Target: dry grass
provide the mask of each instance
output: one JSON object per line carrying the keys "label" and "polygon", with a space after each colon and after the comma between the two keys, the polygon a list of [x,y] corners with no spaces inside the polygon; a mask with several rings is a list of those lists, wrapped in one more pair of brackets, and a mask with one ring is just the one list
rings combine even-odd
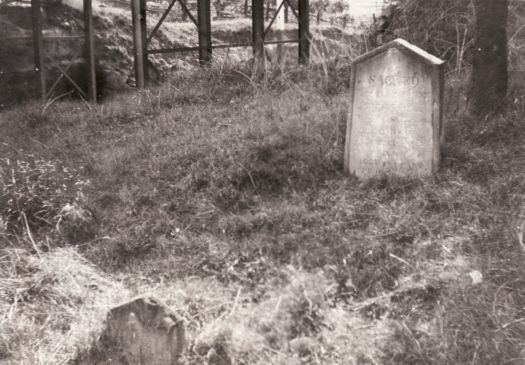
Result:
{"label": "dry grass", "polygon": [[74,359],[78,352],[84,349],[87,344],[93,341],[102,328],[106,312],[111,308],[129,296],[127,289],[107,277],[70,247],[46,253],[39,258],[19,249],[8,249],[1,251],[0,280],[0,326],[2,330],[0,336],[0,362],[7,364],[64,364]]}

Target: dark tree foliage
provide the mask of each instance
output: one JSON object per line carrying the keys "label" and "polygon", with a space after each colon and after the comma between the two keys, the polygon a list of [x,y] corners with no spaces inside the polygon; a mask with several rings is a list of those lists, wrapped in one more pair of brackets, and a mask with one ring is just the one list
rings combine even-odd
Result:
{"label": "dark tree foliage", "polygon": [[476,0],[476,26],[474,56],[472,62],[472,76],[470,94],[472,112],[479,115],[501,111],[505,105],[504,101],[506,96],[508,84],[508,56],[506,28],[508,19],[508,0]]}
{"label": "dark tree foliage", "polygon": [[401,37],[435,55],[447,61],[447,67],[451,70],[460,71],[470,66],[473,34],[474,10],[470,0],[400,0],[388,8],[384,18],[379,18],[376,24],[376,32],[381,35],[382,43]]}

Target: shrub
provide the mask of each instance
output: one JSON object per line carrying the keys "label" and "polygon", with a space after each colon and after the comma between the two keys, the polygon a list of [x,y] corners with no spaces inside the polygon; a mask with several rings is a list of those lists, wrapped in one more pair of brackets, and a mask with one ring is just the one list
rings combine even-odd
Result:
{"label": "shrub", "polygon": [[470,65],[471,47],[473,38],[474,18],[474,11],[471,1],[465,0],[431,0],[427,1],[409,0],[400,0],[393,9],[390,36],[395,38],[400,37],[404,38],[433,54],[448,61],[447,65],[452,69],[458,71]]}

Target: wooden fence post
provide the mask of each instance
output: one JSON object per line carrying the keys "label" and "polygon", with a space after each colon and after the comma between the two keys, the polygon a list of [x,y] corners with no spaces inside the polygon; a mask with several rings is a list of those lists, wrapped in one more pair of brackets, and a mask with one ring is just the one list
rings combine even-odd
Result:
{"label": "wooden fence post", "polygon": [[46,102],[47,98],[46,81],[46,72],[45,67],[43,50],[42,29],[41,6],[40,0],[31,0],[32,27],[33,37],[34,60],[35,64],[35,71],[38,72],[39,78],[40,90],[42,102]]}
{"label": "wooden fence post", "polygon": [[307,65],[309,61],[310,53],[310,43],[309,20],[309,0],[298,0],[298,13],[299,43],[299,63],[303,65]]}
{"label": "wooden fence post", "polygon": [[198,0],[198,21],[199,43],[199,61],[201,65],[209,64],[211,60],[212,53],[211,42],[212,42],[211,35],[211,21],[210,0]]}
{"label": "wooden fence post", "polygon": [[134,62],[136,85],[137,88],[145,88],[144,63],[142,37],[141,23],[140,4],[141,0],[131,0],[132,20],[133,33],[134,51]]}
{"label": "wooden fence post", "polygon": [[97,98],[96,80],[95,67],[95,56],[94,37],[93,28],[92,5],[92,0],[83,0],[84,22],[85,42],[85,46],[84,55],[88,71],[87,76],[87,94],[89,101],[96,102]]}
{"label": "wooden fence post", "polygon": [[141,27],[140,25],[142,53],[143,62],[142,64],[143,68],[144,82],[144,86],[147,86],[149,81],[148,65],[148,61],[147,44],[148,46],[147,37],[147,5],[146,0],[140,0],[140,21]]}
{"label": "wooden fence post", "polygon": [[253,37],[253,52],[256,63],[260,66],[264,65],[264,0],[252,0],[252,25],[253,29],[252,33]]}

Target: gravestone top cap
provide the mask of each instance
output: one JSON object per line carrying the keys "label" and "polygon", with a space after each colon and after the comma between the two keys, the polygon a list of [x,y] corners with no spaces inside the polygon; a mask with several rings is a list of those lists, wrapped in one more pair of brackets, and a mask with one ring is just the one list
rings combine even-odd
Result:
{"label": "gravestone top cap", "polygon": [[438,66],[443,65],[445,61],[431,54],[401,38],[398,38],[373,50],[367,53],[356,58],[353,62],[354,65],[360,63],[386,51],[391,48],[395,48],[406,51],[419,59],[423,62],[428,64],[432,66]]}

